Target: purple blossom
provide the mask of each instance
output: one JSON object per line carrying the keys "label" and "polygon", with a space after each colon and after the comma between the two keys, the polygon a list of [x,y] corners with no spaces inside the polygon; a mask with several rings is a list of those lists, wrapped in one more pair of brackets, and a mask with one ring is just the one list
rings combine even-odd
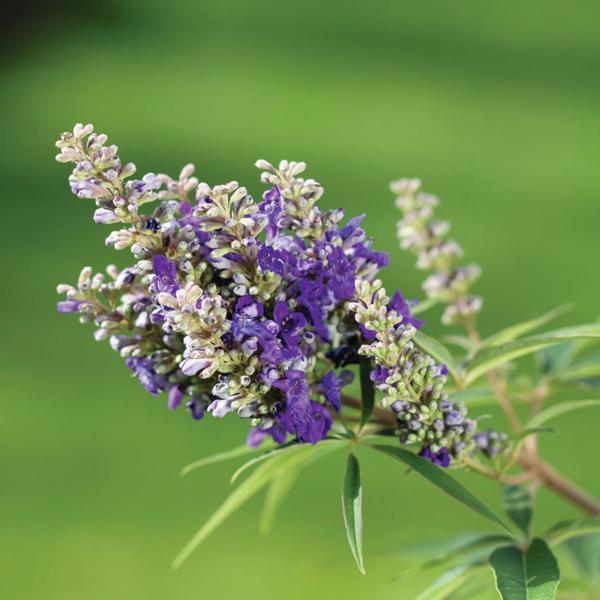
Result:
{"label": "purple blossom", "polygon": [[438,466],[445,468],[449,466],[451,462],[451,456],[447,449],[443,447],[437,452],[433,452],[430,447],[425,447],[419,452],[419,456],[420,456],[428,460],[432,463]]}
{"label": "purple blossom", "polygon": [[131,369],[145,389],[152,395],[156,395],[165,388],[166,381],[163,376],[158,374],[154,369],[153,361],[149,358],[131,357],[126,360],[126,366]]}
{"label": "purple blossom", "polygon": [[424,322],[421,320],[414,318],[409,307],[415,303],[414,301],[407,302],[400,291],[396,291],[390,301],[388,308],[395,311],[398,314],[402,316],[402,325],[410,324],[417,329],[421,328]]}
{"label": "purple blossom", "polygon": [[352,382],[354,375],[349,371],[342,371],[339,377],[336,375],[334,370],[330,370],[323,378],[316,389],[319,393],[323,394],[331,406],[335,409],[338,414],[341,412],[341,388]]}

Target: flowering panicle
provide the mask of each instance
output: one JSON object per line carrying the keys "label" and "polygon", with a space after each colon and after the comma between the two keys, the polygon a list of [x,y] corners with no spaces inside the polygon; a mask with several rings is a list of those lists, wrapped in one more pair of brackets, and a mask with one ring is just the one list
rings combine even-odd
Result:
{"label": "flowering panicle", "polygon": [[417,256],[417,268],[433,272],[423,283],[423,288],[429,298],[439,301],[447,305],[441,321],[445,324],[460,323],[478,313],[482,306],[482,297],[469,294],[469,289],[480,273],[480,266],[473,264],[459,266],[455,263],[463,257],[463,250],[457,241],[446,239],[451,225],[446,221],[438,221],[433,218],[433,210],[439,203],[439,198],[421,191],[421,181],[417,179],[401,179],[390,183],[390,190],[397,195],[396,204],[404,215],[398,223],[398,236],[401,248],[409,250]]}
{"label": "flowering panicle", "polygon": [[305,163],[282,161],[277,168],[262,160],[256,163],[268,188],[258,203],[237,181],[211,187],[195,178],[193,165],[185,165],[178,178],[149,173],[140,180],[128,179],[136,172],[133,164],[122,165],[115,146],[106,146],[107,136],[94,133],[92,125],[79,125],[60,137],[58,161],[76,163],[70,179],[73,194],[96,202],[95,222],[122,225],[105,240],[116,249],[130,248],[137,262],[121,271],[112,266],[107,269],[111,281],[85,267],[76,286],[62,285],[57,289],[67,297],[57,305],[61,312],[79,313],[81,321],[96,324],[96,340],[108,339],[133,374],[151,394],[166,393],[171,411],[184,403],[194,419],[201,419],[207,411],[218,418],[234,412],[252,423],[248,444],[257,445],[268,435],[280,444],[289,438],[313,444],[327,436],[341,408],[341,389],[353,376],[339,367],[358,362],[360,352],[374,361],[373,381],[383,394],[382,403],[396,413],[401,442],[421,444],[423,456],[443,466],[468,448],[473,448],[474,422],[466,418],[464,407],[449,403],[444,393],[445,368],[415,347],[411,339],[420,324],[399,292],[390,300],[374,277],[388,262],[388,255],[375,251],[361,226],[362,216],[342,224],[342,210],[321,211],[317,203],[324,190],[315,180],[300,178]]}
{"label": "flowering panicle", "polygon": [[388,298],[380,280],[372,281],[358,281],[356,285],[356,300],[349,303],[348,307],[361,327],[369,334],[364,336],[372,342],[360,346],[358,353],[372,359],[375,367],[371,374],[371,379],[378,390],[382,392],[381,406],[390,408],[396,415],[397,427],[401,443],[412,444],[418,443],[422,446],[421,455],[441,466],[449,466],[451,459],[475,448],[474,437],[477,422],[466,417],[467,409],[461,402],[450,402],[444,390],[446,382],[447,368],[419,349],[412,340],[418,328],[398,310],[398,301]]}

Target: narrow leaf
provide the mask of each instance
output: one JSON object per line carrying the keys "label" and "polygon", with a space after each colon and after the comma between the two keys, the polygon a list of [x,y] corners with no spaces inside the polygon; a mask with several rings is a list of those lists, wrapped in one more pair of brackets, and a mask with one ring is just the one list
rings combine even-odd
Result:
{"label": "narrow leaf", "polygon": [[506,485],[503,489],[503,493],[502,498],[505,511],[511,519],[526,536],[529,530],[532,514],[531,498],[529,494],[523,487],[512,485]]}
{"label": "narrow leaf", "polygon": [[367,358],[362,357],[360,361],[360,374],[361,396],[361,410],[360,427],[362,428],[369,420],[373,411],[375,399],[375,391],[373,383],[370,378],[371,370],[372,368],[371,361]]}
{"label": "narrow leaf", "polygon": [[293,466],[282,471],[280,475],[272,481],[269,485],[259,523],[259,531],[263,534],[267,534],[270,532],[275,515],[280,506],[298,477],[302,469],[308,464],[322,457],[331,451],[345,446],[345,444],[339,444],[325,443],[331,440],[323,440],[319,444],[312,448],[310,452],[303,455],[303,460],[295,462]]}
{"label": "narrow leaf", "polygon": [[425,459],[419,457],[411,452],[401,448],[390,446],[376,445],[372,447],[404,463],[427,479],[432,483],[445,492],[470,508],[482,516],[494,522],[510,533],[510,528],[490,509],[460,483],[445,471]]}
{"label": "narrow leaf", "polygon": [[550,322],[554,319],[563,314],[571,309],[571,305],[563,305],[552,310],[539,317],[522,322],[508,327],[501,330],[495,334],[482,341],[481,347],[487,347],[496,345],[511,341],[539,328]]}
{"label": "narrow leaf", "polygon": [[270,533],[276,513],[285,498],[298,478],[300,472],[300,468],[289,469],[285,470],[282,474],[270,483],[266,496],[265,501],[259,522],[259,532],[265,535]]}
{"label": "narrow leaf", "polygon": [[422,313],[437,305],[440,302],[436,299],[432,299],[431,298],[424,300],[415,305],[410,307],[410,311],[412,315],[417,315]]}
{"label": "narrow leaf", "polygon": [[[487,560],[492,549],[502,544],[510,543],[514,541],[512,537],[504,534],[462,534],[450,539],[440,540],[427,544],[429,550],[426,554],[433,554],[434,556],[420,564],[410,568],[404,575],[413,574],[454,561],[474,563],[480,560]],[[416,553],[423,554],[424,545],[418,545],[416,549],[407,548],[404,553],[412,555]]]}
{"label": "narrow leaf", "polygon": [[413,339],[416,344],[425,352],[433,357],[437,361],[446,365],[447,369],[456,382],[459,378],[457,366],[455,361],[449,350],[439,341],[419,331],[417,331]]}
{"label": "narrow leaf", "polygon": [[557,561],[548,546],[543,540],[536,538],[526,552],[515,546],[509,546],[497,549],[492,553],[490,560],[496,579],[496,587],[503,600],[554,600],[560,577]]}
{"label": "narrow leaf", "polygon": [[227,451],[215,454],[198,460],[189,464],[182,468],[180,475],[184,476],[195,470],[208,465],[228,460],[258,451],[254,448],[245,445],[240,446]]}
{"label": "narrow leaf", "polygon": [[176,557],[173,563],[173,568],[178,568],[200,543],[204,541],[223,521],[274,478],[281,474],[282,469],[292,468],[297,462],[305,458],[303,454],[311,451],[311,447],[303,446],[303,451],[292,455],[281,453],[270,461],[262,464],[229,495],[221,505],[190,540]]}
{"label": "narrow leaf", "polygon": [[600,535],[596,534],[576,537],[567,541],[566,546],[579,570],[589,579],[596,583],[600,577]]}
{"label": "narrow leaf", "polygon": [[266,460],[268,460],[286,451],[289,452],[302,448],[301,444],[294,443],[290,444],[289,443],[284,445],[271,449],[249,460],[240,466],[233,474],[230,479],[230,483],[234,484],[241,474],[255,465]]}
{"label": "narrow leaf", "polygon": [[363,531],[362,512],[362,492],[359,462],[351,452],[348,456],[343,487],[342,500],[343,514],[347,537],[351,550],[361,574],[366,574],[364,566],[362,551],[362,535]]}
{"label": "narrow leaf", "polygon": [[458,565],[445,572],[425,590],[419,594],[416,600],[443,600],[449,597],[450,595],[458,590],[466,583],[482,572],[482,567],[478,565],[466,564],[468,565]]}
{"label": "narrow leaf", "polygon": [[600,406],[600,399],[585,399],[583,400],[576,400],[559,403],[549,407],[541,412],[530,420],[527,428],[538,427],[550,420],[565,413],[566,413],[585,408]]}
{"label": "narrow leaf", "polygon": [[600,376],[600,355],[594,355],[581,360],[563,369],[556,373],[557,377],[562,380],[569,380]]}
{"label": "narrow leaf", "polygon": [[596,326],[582,326],[559,330],[546,334],[479,349],[467,365],[468,371],[464,378],[464,385],[470,384],[489,370],[515,359],[538,351],[546,347],[562,343],[573,339],[594,338],[600,338],[600,327]]}
{"label": "narrow leaf", "polygon": [[596,517],[589,517],[582,519],[577,519],[559,522],[547,531],[543,536],[550,546],[554,546],[565,542],[575,538],[592,534],[600,534],[600,518]]}

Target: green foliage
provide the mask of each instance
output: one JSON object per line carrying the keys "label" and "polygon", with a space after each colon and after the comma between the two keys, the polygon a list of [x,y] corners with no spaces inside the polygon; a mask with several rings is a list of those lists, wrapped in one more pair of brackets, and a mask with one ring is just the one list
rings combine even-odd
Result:
{"label": "green foliage", "polygon": [[526,551],[517,546],[508,546],[496,549],[490,557],[490,562],[495,573],[497,590],[503,600],[553,600],[556,596],[556,591],[560,577],[558,564],[548,545],[544,540],[536,538]]}
{"label": "green foliage", "polygon": [[530,496],[526,489],[520,486],[510,485],[505,485],[503,489],[502,497],[504,509],[507,514],[524,535],[528,536],[532,515],[532,508]]}
{"label": "green foliage", "polygon": [[298,478],[302,467],[298,467],[286,469],[282,474],[270,483],[268,488],[259,522],[259,531],[264,535],[270,533],[276,513]]}
{"label": "green foliage", "polygon": [[596,533],[600,533],[600,517],[586,517],[588,518],[563,521],[556,524],[546,532],[543,536],[552,547],[578,537]]}
{"label": "green foliage", "polygon": [[466,363],[465,367],[466,371],[462,377],[463,385],[467,385],[475,381],[489,370],[498,367],[523,356],[534,353],[547,347],[563,343],[570,340],[589,339],[600,338],[600,327],[597,323],[566,328],[539,335],[534,337],[511,341],[496,345],[478,348]]}
{"label": "green foliage", "polygon": [[503,329],[491,336],[481,342],[480,347],[485,348],[509,342],[541,327],[568,311],[571,307],[568,305],[563,305],[552,310],[539,317],[516,324]]}
{"label": "green foliage", "polygon": [[296,468],[312,456],[320,455],[324,449],[329,449],[326,443],[318,446],[298,445],[287,447],[278,453],[270,452],[264,454],[269,460],[263,462],[243,481],[231,493],[184,547],[174,560],[173,564],[174,568],[179,568],[189,555],[227,518],[254,495],[272,481],[280,477],[288,471]]}
{"label": "green foliage", "polygon": [[416,600],[443,600],[447,598],[483,571],[483,566],[478,564],[467,564],[465,565],[458,565],[453,567],[445,572],[426,589],[420,593]]}
{"label": "green foliage", "polygon": [[200,459],[183,467],[180,473],[183,477],[184,476],[195,470],[208,465],[228,460],[252,453],[258,450],[250,447],[246,444],[242,445],[227,451],[218,453],[202,459]]}
{"label": "green foliage", "polygon": [[528,422],[528,427],[538,427],[552,419],[560,415],[577,410],[590,407],[600,406],[600,399],[584,399],[580,400],[576,400],[563,402],[554,405],[542,411]]}
{"label": "green foliage", "polygon": [[444,470],[434,465],[430,462],[402,448],[393,446],[376,445],[371,447],[402,462],[434,484],[434,485],[460,502],[464,504],[482,516],[494,522],[510,533],[510,528],[490,509],[455,479]]}
{"label": "green foliage", "polygon": [[577,567],[584,577],[595,585],[600,578],[600,534],[593,534],[591,535],[581,535],[568,540],[565,544]]}
{"label": "green foliage", "polygon": [[362,517],[362,489],[359,463],[352,452],[348,456],[343,485],[342,498],[343,517],[349,544],[353,555],[359,569],[362,574],[366,574],[362,551],[363,524]]}

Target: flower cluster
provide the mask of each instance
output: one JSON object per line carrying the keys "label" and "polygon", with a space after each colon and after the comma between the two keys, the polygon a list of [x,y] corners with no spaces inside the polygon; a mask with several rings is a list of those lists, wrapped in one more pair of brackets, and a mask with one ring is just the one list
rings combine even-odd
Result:
{"label": "flower cluster", "polygon": [[446,237],[451,227],[448,222],[433,219],[433,210],[440,203],[437,197],[421,191],[421,181],[417,179],[401,179],[391,183],[390,188],[396,196],[396,205],[404,215],[398,223],[397,233],[402,248],[412,251],[417,257],[417,268],[433,272],[424,282],[423,288],[428,297],[447,305],[442,317],[443,324],[451,324],[463,322],[480,311],[482,306],[482,297],[469,294],[469,289],[480,273],[480,268],[477,264],[459,265],[455,264],[463,255],[463,250],[457,242]]}
{"label": "flower cluster", "polygon": [[[78,313],[82,322],[94,322],[96,340],[107,339],[145,389],[153,395],[165,392],[170,410],[184,403],[195,420],[208,413],[218,418],[233,412],[252,423],[247,443],[257,446],[269,435],[279,444],[290,438],[314,444],[328,435],[342,404],[341,388],[352,380],[352,373],[339,368],[359,362],[359,353],[373,359],[372,381],[383,394],[382,404],[396,412],[401,442],[420,444],[423,457],[443,466],[474,445],[475,422],[466,418],[464,407],[449,402],[443,391],[447,369],[416,348],[411,339],[420,324],[399,292],[389,299],[374,276],[388,263],[388,256],[372,249],[358,216],[344,224],[342,210],[321,211],[317,203],[324,190],[316,180],[301,178],[305,163],[282,161],[277,167],[261,160],[256,163],[268,188],[258,203],[237,181],[211,187],[193,176],[194,166],[186,165],[177,179],[153,172],[134,180],[135,165],[122,165],[116,146],[108,146],[106,136],[94,133],[92,125],[79,125],[59,138],[57,161],[76,163],[70,181],[74,195],[96,201],[95,222],[123,226],[107,236],[106,243],[118,250],[130,248],[136,263],[122,270],[108,266],[108,279],[84,267],[76,286],[62,285],[57,289],[67,297],[57,305],[60,312]],[[154,209],[139,210],[150,202]]]}
{"label": "flower cluster", "polygon": [[383,394],[381,405],[389,408],[396,414],[397,427],[402,444],[420,444],[422,456],[441,466],[448,466],[452,459],[474,449],[475,420],[467,418],[467,408],[460,402],[452,403],[444,391],[448,371],[445,365],[436,363],[433,358],[418,348],[413,341],[417,329],[414,322],[404,318],[401,311],[405,309],[396,296],[390,300],[378,279],[372,282],[358,281],[356,285],[356,299],[349,303],[349,309],[354,313],[356,321],[366,333],[365,337],[370,343],[363,344],[358,350],[359,354],[371,359],[376,365],[370,376],[375,386]]}

